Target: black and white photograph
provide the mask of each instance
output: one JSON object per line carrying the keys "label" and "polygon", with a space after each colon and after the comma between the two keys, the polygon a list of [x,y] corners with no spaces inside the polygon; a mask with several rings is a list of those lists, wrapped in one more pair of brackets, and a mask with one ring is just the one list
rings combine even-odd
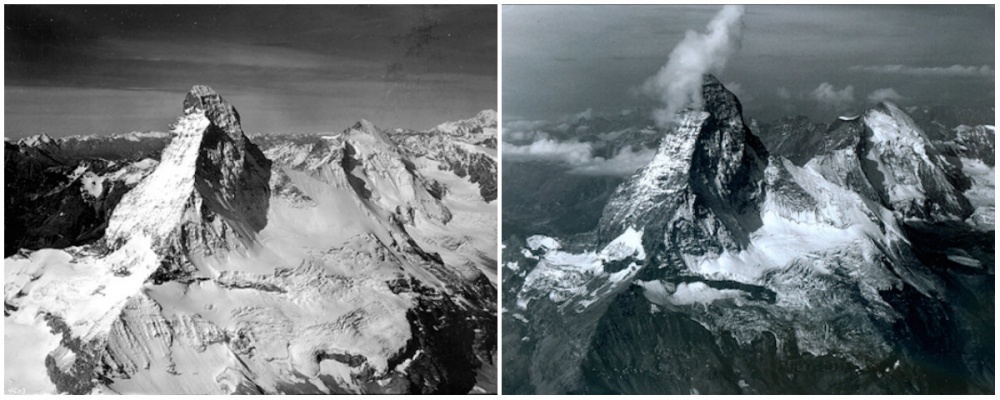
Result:
{"label": "black and white photograph", "polygon": [[501,224],[502,394],[995,394],[995,11],[992,5],[936,6],[702,5],[502,5]]}
{"label": "black and white photograph", "polygon": [[4,161],[4,394],[498,394],[498,93],[498,9],[496,5],[4,5]]}

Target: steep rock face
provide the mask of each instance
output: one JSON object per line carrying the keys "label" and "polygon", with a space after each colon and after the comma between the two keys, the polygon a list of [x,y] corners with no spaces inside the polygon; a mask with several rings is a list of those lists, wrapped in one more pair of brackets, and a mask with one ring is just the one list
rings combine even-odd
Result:
{"label": "steep rock face", "polygon": [[767,151],[745,124],[742,117],[742,108],[738,100],[713,77],[707,75],[703,87],[704,111],[689,111],[684,113],[676,127],[664,137],[652,162],[618,188],[606,206],[598,231],[599,241],[606,243],[630,227],[646,231],[645,244],[650,245],[656,242],[683,242],[681,251],[703,252],[705,248],[718,253],[725,249],[735,250],[746,246],[748,234],[760,226],[759,213],[764,191],[763,171],[767,164]]}
{"label": "steep rock face", "polygon": [[786,117],[768,124],[763,124],[758,128],[751,129],[758,134],[771,154],[778,155],[788,158],[797,165],[802,165],[809,161],[816,152],[816,147],[829,147],[831,141],[835,141],[837,136],[824,135],[828,129],[826,125],[813,122],[803,115],[795,117]]}
{"label": "steep rock face", "polygon": [[955,143],[961,147],[956,151],[966,158],[979,159],[987,165],[991,167],[995,166],[995,148],[996,134],[994,125],[978,125],[974,126],[960,125],[954,129],[956,136]]}
{"label": "steep rock face", "polygon": [[158,247],[185,253],[197,250],[210,252],[214,249],[231,249],[245,247],[253,242],[255,234],[265,226],[270,190],[270,161],[243,135],[237,111],[216,93],[204,86],[195,86],[184,101],[184,116],[179,119],[174,129],[175,138],[164,151],[160,166],[145,180],[123,198],[110,220],[106,239],[114,246],[137,234],[147,234]]}
{"label": "steep rock face", "polygon": [[971,212],[970,205],[947,177],[948,163],[912,119],[892,103],[884,102],[864,114],[863,119],[868,129],[866,154],[858,154],[874,164],[874,168],[865,169],[869,179],[876,188],[884,202],[902,216],[936,220],[965,219]]}

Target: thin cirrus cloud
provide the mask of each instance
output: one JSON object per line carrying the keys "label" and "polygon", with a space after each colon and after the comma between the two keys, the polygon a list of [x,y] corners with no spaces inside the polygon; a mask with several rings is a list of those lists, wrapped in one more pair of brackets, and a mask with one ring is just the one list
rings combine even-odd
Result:
{"label": "thin cirrus cloud", "polygon": [[888,65],[856,65],[849,68],[852,71],[882,74],[895,74],[925,77],[994,77],[995,73],[994,68],[989,65],[975,66],[968,66],[957,64],[946,67],[921,67],[896,64]]}

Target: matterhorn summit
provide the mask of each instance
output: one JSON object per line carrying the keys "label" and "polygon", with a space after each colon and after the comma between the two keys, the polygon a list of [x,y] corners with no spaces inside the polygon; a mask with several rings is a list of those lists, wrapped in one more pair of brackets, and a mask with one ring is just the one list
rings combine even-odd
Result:
{"label": "matterhorn summit", "polygon": [[[705,74],[702,88],[703,106],[702,110],[687,110],[679,115],[675,126],[666,133],[653,160],[617,190],[606,206],[600,225],[600,240],[610,241],[629,226],[650,225],[647,231],[662,232],[691,241],[708,242],[718,251],[746,247],[748,234],[760,225],[759,212],[763,197],[763,173],[768,164],[768,154],[762,143],[749,129],[743,120],[741,103],[713,76]],[[694,220],[708,214],[715,216],[703,225]]]}
{"label": "matterhorn summit", "polygon": [[106,238],[114,247],[136,235],[145,235],[157,246],[177,253],[246,247],[254,241],[255,236],[267,223],[267,212],[270,193],[269,184],[271,163],[243,133],[237,110],[207,86],[194,86],[184,101],[184,115],[179,118],[172,131],[174,139],[164,151],[159,167],[137,187],[125,195],[111,217]]}

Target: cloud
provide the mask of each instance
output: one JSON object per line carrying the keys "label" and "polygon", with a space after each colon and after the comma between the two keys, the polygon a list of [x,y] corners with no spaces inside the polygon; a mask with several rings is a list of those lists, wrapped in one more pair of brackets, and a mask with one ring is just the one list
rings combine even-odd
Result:
{"label": "cloud", "polygon": [[919,67],[896,64],[890,65],[856,65],[849,68],[849,70],[854,71],[882,74],[896,74],[925,77],[993,77],[995,74],[994,68],[988,65],[976,66],[965,66],[957,64],[947,67]]}
{"label": "cloud", "polygon": [[572,165],[586,164],[591,158],[592,146],[590,143],[580,142],[575,141],[563,142],[547,138],[539,140],[527,145],[507,145],[503,146],[503,155],[505,159],[515,161],[519,160],[524,161],[530,160],[539,161],[549,161],[566,163]]}
{"label": "cloud", "polygon": [[512,143],[525,142],[531,142],[542,139],[548,139],[549,135],[547,132],[538,130],[526,131],[514,131],[504,130],[503,134],[501,135],[504,142]]}
{"label": "cloud", "polygon": [[899,94],[895,89],[891,88],[881,88],[883,89],[878,89],[870,93],[867,98],[869,102],[876,103],[887,100],[892,101],[896,101],[904,99],[905,97]]}
{"label": "cloud", "polygon": [[520,145],[504,144],[503,149],[503,155],[506,161],[516,162],[521,161],[545,161],[563,164],[569,167],[569,172],[577,174],[619,176],[630,175],[650,162],[655,154],[655,149],[642,148],[634,151],[630,146],[619,150],[611,159],[593,155],[593,147],[591,143],[573,141],[563,142],[550,139],[542,139],[527,145]]}
{"label": "cloud", "polygon": [[783,87],[779,87],[776,92],[779,98],[784,100],[788,100],[792,98],[792,94],[791,93],[787,88]]}
{"label": "cloud", "polygon": [[837,91],[834,86],[827,82],[823,82],[815,89],[809,93],[809,98],[818,102],[824,108],[835,111],[841,111],[846,109],[855,102],[854,91],[854,87],[849,85]]}
{"label": "cloud", "polygon": [[685,37],[672,51],[667,62],[656,75],[648,79],[643,86],[643,92],[662,101],[665,107],[654,111],[654,118],[658,126],[666,128],[671,125],[678,111],[690,106],[700,110],[702,106],[701,90],[704,74],[722,72],[729,58],[741,47],[744,6],[728,5],[719,11],[708,25],[705,33],[688,31]]}
{"label": "cloud", "polygon": [[735,82],[729,82],[724,84],[724,87],[732,93],[739,99],[743,101],[751,100],[754,97],[748,94],[749,93],[744,92],[742,84]]}
{"label": "cloud", "polygon": [[656,154],[656,150],[643,147],[637,151],[633,151],[631,147],[627,147],[620,150],[614,157],[607,159],[600,157],[593,157],[586,163],[578,165],[571,169],[570,172],[579,174],[590,175],[626,176],[634,173],[648,164]]}
{"label": "cloud", "polygon": [[574,115],[572,119],[574,121],[578,121],[582,119],[584,119],[589,120],[593,118],[593,110],[592,108],[588,108],[584,111]]}
{"label": "cloud", "polygon": [[502,124],[503,127],[501,136],[501,140],[507,142],[518,142],[533,141],[548,137],[548,133],[540,130],[551,126],[551,122],[544,120],[505,120]]}

